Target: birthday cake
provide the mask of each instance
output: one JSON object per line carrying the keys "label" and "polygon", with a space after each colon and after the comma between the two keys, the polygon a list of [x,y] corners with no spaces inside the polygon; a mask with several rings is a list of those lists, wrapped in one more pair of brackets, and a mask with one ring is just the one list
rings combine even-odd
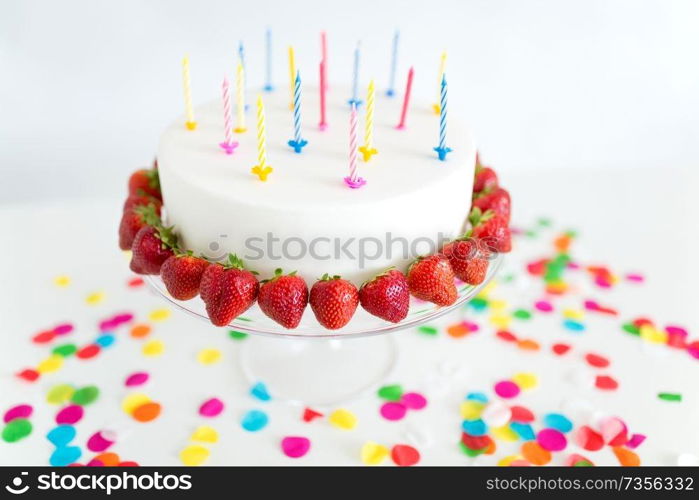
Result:
{"label": "birthday cake", "polygon": [[257,301],[263,312],[286,328],[296,328],[308,303],[322,326],[334,330],[348,323],[360,303],[367,311],[388,321],[400,322],[408,312],[409,294],[443,306],[456,301],[455,278],[477,285],[481,282],[493,251],[509,251],[509,196],[491,169],[477,166],[477,154],[470,131],[456,118],[446,116],[446,78],[442,82],[442,113],[436,113],[432,103],[409,103],[409,85],[403,99],[375,91],[373,81],[364,95],[342,87],[302,87],[299,75],[290,87],[264,93],[246,105],[240,66],[234,99],[227,79],[223,84],[223,98],[196,108],[187,107],[187,115],[172,122],[160,139],[155,167],[133,173],[120,231],[120,247],[133,250],[131,269],[137,273],[160,274],[173,298],[185,300],[201,295],[213,324],[225,326]]}

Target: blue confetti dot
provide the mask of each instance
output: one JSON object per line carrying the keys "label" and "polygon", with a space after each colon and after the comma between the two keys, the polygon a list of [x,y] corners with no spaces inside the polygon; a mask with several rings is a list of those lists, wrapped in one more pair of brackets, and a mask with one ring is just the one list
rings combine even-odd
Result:
{"label": "blue confetti dot", "polygon": [[115,342],[115,336],[111,334],[102,334],[96,339],[95,343],[99,345],[104,348],[109,347]]}
{"label": "blue confetti dot", "polygon": [[250,393],[252,396],[262,401],[270,401],[271,397],[264,383],[258,382],[251,388]]}
{"label": "blue confetti dot", "polygon": [[572,430],[573,426],[572,422],[568,418],[561,414],[555,413],[548,413],[543,418],[543,422],[546,427],[552,428],[557,430],[563,433],[566,433]]}
{"label": "blue confetti dot", "polygon": [[54,451],[50,457],[49,461],[50,465],[58,467],[70,465],[70,464],[75,462],[81,457],[82,453],[80,447],[74,446],[61,446]]}
{"label": "blue confetti dot", "polygon": [[269,419],[266,413],[262,411],[258,410],[249,410],[243,417],[241,423],[242,426],[245,430],[253,432],[258,431],[264,428],[268,423]]}
{"label": "blue confetti dot", "polygon": [[472,392],[467,394],[466,399],[466,400],[470,400],[479,401],[484,403],[488,403],[489,399],[488,398],[484,393],[480,392]]}
{"label": "blue confetti dot", "polygon": [[56,446],[61,447],[71,442],[75,438],[76,434],[76,430],[73,426],[69,425],[59,425],[48,432],[46,436],[48,440]]}
{"label": "blue confetti dot", "polygon": [[464,420],[462,424],[462,428],[464,432],[472,436],[476,437],[485,436],[488,432],[488,427],[482,419],[478,419],[476,420]]}
{"label": "blue confetti dot", "polygon": [[581,332],[585,330],[585,326],[584,324],[574,320],[570,319],[566,319],[563,323],[564,328],[565,328],[573,332]]}
{"label": "blue confetti dot", "polygon": [[533,440],[537,438],[531,425],[523,423],[517,422],[511,422],[510,427],[513,431],[519,435],[521,439],[526,441]]}

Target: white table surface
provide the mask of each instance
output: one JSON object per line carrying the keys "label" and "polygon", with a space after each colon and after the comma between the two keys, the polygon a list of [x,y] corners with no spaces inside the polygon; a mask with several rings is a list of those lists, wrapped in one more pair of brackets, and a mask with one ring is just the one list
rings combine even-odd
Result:
{"label": "white table surface", "polygon": [[[425,410],[411,412],[401,422],[388,422],[379,416],[380,399],[372,393],[345,406],[360,418],[354,431],[341,431],[322,420],[309,424],[300,421],[301,408],[276,401],[261,403],[246,394],[249,388],[236,364],[241,343],[229,339],[225,332],[174,310],[170,320],[155,324],[151,338],[163,339],[167,351],[159,358],[145,358],[140,351],[143,342],[120,332],[116,344],[91,361],[68,359],[63,368],[31,385],[17,380],[12,374],[43,359],[50,347],[32,345],[30,337],[42,329],[67,320],[77,325],[69,340],[81,344],[96,336],[96,321],[118,311],[134,311],[139,321],[147,321],[148,312],[165,304],[145,290],[129,290],[125,284],[130,275],[127,263],[115,244],[120,205],[118,198],[0,207],[0,319],[0,410],[22,402],[34,404],[33,434],[14,445],[0,441],[0,464],[46,464],[53,447],[45,438],[57,409],[45,403],[45,392],[56,383],[95,384],[102,390],[98,401],[87,408],[75,442],[82,446],[94,431],[114,428],[121,432],[111,451],[145,465],[178,465],[178,454],[197,425],[206,423],[216,428],[222,439],[211,447],[210,464],[361,464],[358,451],[368,439],[388,446],[410,442],[407,433],[427,433],[432,444],[419,443],[423,464],[489,464],[510,453],[515,446],[501,445],[494,457],[467,458],[456,447],[460,434],[459,404],[466,392],[481,390],[491,394],[493,383],[523,370],[538,374],[540,385],[515,399],[539,415],[563,409],[579,425],[584,421],[570,409],[586,401],[593,411],[619,415],[633,431],[649,436],[637,451],[644,464],[675,464],[680,453],[699,455],[699,390],[699,362],[685,353],[649,344],[620,331],[622,321],[647,315],[661,324],[684,324],[696,339],[699,332],[699,319],[696,313],[699,245],[696,218],[699,213],[697,170],[666,169],[662,171],[564,171],[507,177],[503,180],[513,193],[516,225],[531,228],[539,216],[551,217],[555,227],[534,240],[520,240],[502,272],[515,272],[515,281],[492,292],[515,307],[532,308],[541,283],[524,275],[524,262],[550,254],[550,239],[560,230],[570,228],[580,231],[571,253],[579,263],[606,265],[617,272],[640,271],[647,277],[644,285],[621,284],[610,290],[601,290],[580,277],[581,292],[559,300],[559,312],[512,325],[517,335],[537,339],[544,348],[538,353],[523,352],[497,339],[485,315],[469,315],[482,329],[469,337],[453,340],[442,331],[435,337],[409,331],[396,334],[401,356],[391,381],[426,394],[430,403]],[[120,409],[124,376],[136,370],[148,371],[152,378],[141,390],[163,405],[163,415],[147,425],[134,422]],[[619,309],[619,319],[587,312],[585,333],[575,335],[562,330],[560,308],[568,305],[579,309],[587,297]],[[581,354],[588,351],[604,354],[613,361],[607,372],[621,382],[618,391],[606,392],[582,386],[581,379],[595,372],[582,361]],[[286,435],[305,435],[313,441],[310,453],[296,462],[282,455],[278,442]],[[255,434],[242,430],[238,422],[244,410],[262,408],[270,415],[270,426]],[[200,402],[216,395],[226,403],[224,414],[207,422],[196,413]],[[196,353],[207,346],[223,350],[223,361],[209,367],[196,363]],[[555,341],[571,342],[574,351],[564,359],[553,356],[547,348]],[[597,453],[581,452],[600,465],[617,463],[609,448]],[[682,392],[682,403],[659,402],[657,392]],[[102,304],[86,306],[86,294],[99,290],[107,295]],[[55,288],[51,280],[62,273],[73,278],[66,289]],[[437,323],[443,326],[458,321],[461,311]],[[553,459],[559,464],[574,447],[570,447]],[[447,365],[452,376],[437,376]]]}

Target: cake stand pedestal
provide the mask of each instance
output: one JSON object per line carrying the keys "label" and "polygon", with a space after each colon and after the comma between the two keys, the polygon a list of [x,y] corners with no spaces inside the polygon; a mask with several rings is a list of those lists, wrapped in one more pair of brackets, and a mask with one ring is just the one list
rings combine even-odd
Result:
{"label": "cake stand pedestal", "polygon": [[[359,307],[350,324],[341,329],[333,331],[322,329],[308,307],[298,328],[287,330],[266,317],[256,305],[229,325],[231,329],[251,335],[242,343],[238,365],[250,383],[264,382],[273,398],[308,405],[329,406],[350,400],[378,386],[387,379],[398,360],[398,351],[394,336],[385,334],[419,326],[463,306],[479,293],[494,277],[504,257],[497,255],[491,260],[484,282],[477,286],[462,284],[458,286],[459,297],[455,303],[445,308],[412,299],[409,314],[401,323],[393,324],[370,315]],[[147,276],[147,280],[155,293],[183,311],[209,322],[203,302],[198,298],[184,302],[173,299],[158,276]]]}

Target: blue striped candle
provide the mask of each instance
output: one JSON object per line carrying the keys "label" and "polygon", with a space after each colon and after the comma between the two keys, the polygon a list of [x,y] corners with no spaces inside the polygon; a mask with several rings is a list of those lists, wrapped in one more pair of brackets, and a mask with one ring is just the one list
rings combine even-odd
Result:
{"label": "blue striped candle", "polygon": [[272,82],[272,35],[271,28],[267,28],[266,33],[265,39],[266,55],[266,83],[263,88],[265,91],[270,92],[274,89]]}
{"label": "blue striped candle", "polygon": [[293,114],[294,138],[288,141],[288,145],[293,148],[296,153],[301,153],[304,146],[306,146],[308,142],[301,137],[301,84],[300,73],[297,71],[294,83]]}
{"label": "blue striped candle", "polygon": [[[238,53],[240,63],[243,69],[244,74],[247,75],[247,70],[245,60],[245,55],[244,46],[242,40],[239,40]],[[246,96],[247,94],[247,77],[244,82],[244,86],[243,91]],[[249,106],[246,102],[245,107],[246,112]]]}
{"label": "blue striped candle", "polygon": [[386,95],[389,97],[393,97],[395,94],[395,81],[397,61],[398,49],[400,32],[396,30],[393,40],[392,54],[391,59],[390,71],[389,78],[389,85],[386,91]]}
{"label": "blue striped candle", "polygon": [[446,146],[447,111],[447,92],[448,88],[446,78],[446,74],[443,74],[440,92],[440,109],[439,132],[439,146],[434,148],[438,155],[440,161],[446,161],[446,155],[453,150]]}
{"label": "blue striped candle", "polygon": [[348,101],[350,105],[354,105],[358,107],[362,104],[361,98],[359,100],[358,94],[360,55],[360,42],[358,42],[354,52],[353,78],[352,91],[352,96]]}

